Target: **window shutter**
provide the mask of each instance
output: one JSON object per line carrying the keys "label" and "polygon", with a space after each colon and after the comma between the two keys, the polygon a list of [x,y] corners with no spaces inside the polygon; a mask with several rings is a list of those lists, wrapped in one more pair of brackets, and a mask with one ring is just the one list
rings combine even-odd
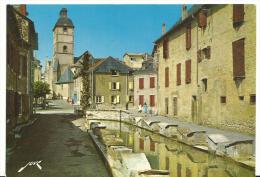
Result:
{"label": "window shutter", "polygon": [[155,77],[150,77],[150,88],[155,88]]}
{"label": "window shutter", "polygon": [[120,103],[120,97],[121,96],[117,95],[116,100],[117,103]]}
{"label": "window shutter", "polygon": [[244,21],[244,4],[234,4],[233,7],[233,25],[236,26],[240,24]]}
{"label": "window shutter", "polygon": [[143,89],[144,87],[144,78],[139,78],[139,89]]}
{"label": "window shutter", "polygon": [[101,96],[101,102],[104,103],[104,96]]}
{"label": "window shutter", "polygon": [[189,24],[186,28],[186,48],[188,51],[191,47],[191,24]]}
{"label": "window shutter", "polygon": [[234,79],[241,78],[245,78],[245,70],[244,47],[244,38],[239,40],[238,40],[232,43],[233,57],[233,75]]}
{"label": "window shutter", "polygon": [[186,84],[190,83],[191,81],[191,60],[187,60],[185,63],[186,67]]}
{"label": "window shutter", "polygon": [[140,150],[144,150],[144,140],[140,138],[139,141],[139,146]]}
{"label": "window shutter", "polygon": [[167,66],[165,69],[165,87],[168,87],[169,85],[169,69]]}
{"label": "window shutter", "polygon": [[155,144],[151,139],[150,144],[150,151],[153,151],[154,153],[155,149]]}
{"label": "window shutter", "polygon": [[202,60],[202,50],[198,50],[197,53],[197,60],[199,64]]}
{"label": "window shutter", "polygon": [[177,65],[177,85],[181,85],[181,63],[180,63],[178,64]]}
{"label": "window shutter", "polygon": [[120,88],[120,82],[116,82],[116,89],[119,90]]}
{"label": "window shutter", "polygon": [[144,103],[144,96],[143,95],[139,95],[139,106],[141,103],[142,107]]}
{"label": "window shutter", "polygon": [[163,58],[166,59],[169,57],[168,43],[168,39],[164,39],[163,44]]}
{"label": "window shutter", "polygon": [[207,22],[207,17],[206,13],[201,10],[198,15],[198,26],[201,28],[206,28]]}
{"label": "window shutter", "polygon": [[151,107],[155,106],[155,96],[154,95],[150,95],[150,105]]}
{"label": "window shutter", "polygon": [[109,84],[109,90],[111,90],[112,85],[110,81]]}

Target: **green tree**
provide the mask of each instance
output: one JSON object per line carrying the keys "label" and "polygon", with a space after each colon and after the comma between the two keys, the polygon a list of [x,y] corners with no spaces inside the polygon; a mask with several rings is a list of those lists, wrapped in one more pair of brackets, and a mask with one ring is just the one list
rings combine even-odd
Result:
{"label": "green tree", "polygon": [[50,88],[49,84],[45,82],[41,81],[36,81],[35,83],[34,81],[33,87],[34,99],[35,97],[36,104],[37,106],[38,100],[39,98],[43,98],[43,104],[44,102],[43,106],[45,107],[45,103],[47,93],[48,94],[50,94],[51,91]]}
{"label": "green tree", "polygon": [[79,76],[83,77],[82,78],[82,82],[83,86],[81,93],[81,99],[80,103],[83,109],[83,110],[87,110],[90,106],[90,99],[91,95],[90,90],[89,73],[89,67],[90,61],[92,56],[87,52],[83,58],[83,59],[84,60],[80,61],[80,65]]}

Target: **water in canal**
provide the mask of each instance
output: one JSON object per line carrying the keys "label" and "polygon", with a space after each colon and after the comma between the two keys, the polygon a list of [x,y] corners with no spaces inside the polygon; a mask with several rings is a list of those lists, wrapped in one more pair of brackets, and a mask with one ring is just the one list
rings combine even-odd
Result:
{"label": "water in canal", "polygon": [[175,141],[175,140],[164,137],[134,126],[122,123],[120,127],[120,122],[106,121],[102,121],[102,124],[106,125],[106,130],[107,130],[118,137],[122,138],[125,146],[133,149],[133,152],[141,152],[145,153],[147,158],[151,165],[153,169],[165,170],[169,170],[171,177],[251,177],[255,176],[254,169],[250,168],[246,166],[242,166],[237,163],[214,155],[206,152],[203,152],[192,147]]}

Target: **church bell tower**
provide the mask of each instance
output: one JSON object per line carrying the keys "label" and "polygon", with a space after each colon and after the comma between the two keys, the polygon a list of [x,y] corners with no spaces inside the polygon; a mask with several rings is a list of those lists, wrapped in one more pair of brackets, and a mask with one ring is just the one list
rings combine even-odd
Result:
{"label": "church bell tower", "polygon": [[62,74],[67,67],[72,65],[74,60],[74,26],[71,19],[69,18],[68,17],[66,8],[62,8],[60,12],[60,16],[55,25],[53,29],[53,63],[59,63],[60,74]]}

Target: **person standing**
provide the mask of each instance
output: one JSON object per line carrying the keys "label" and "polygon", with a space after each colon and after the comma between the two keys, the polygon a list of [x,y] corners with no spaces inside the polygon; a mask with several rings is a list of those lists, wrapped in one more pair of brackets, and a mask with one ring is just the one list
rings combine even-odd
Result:
{"label": "person standing", "polygon": [[148,109],[146,102],[145,101],[143,108],[144,106],[144,113],[147,113],[147,109]]}

